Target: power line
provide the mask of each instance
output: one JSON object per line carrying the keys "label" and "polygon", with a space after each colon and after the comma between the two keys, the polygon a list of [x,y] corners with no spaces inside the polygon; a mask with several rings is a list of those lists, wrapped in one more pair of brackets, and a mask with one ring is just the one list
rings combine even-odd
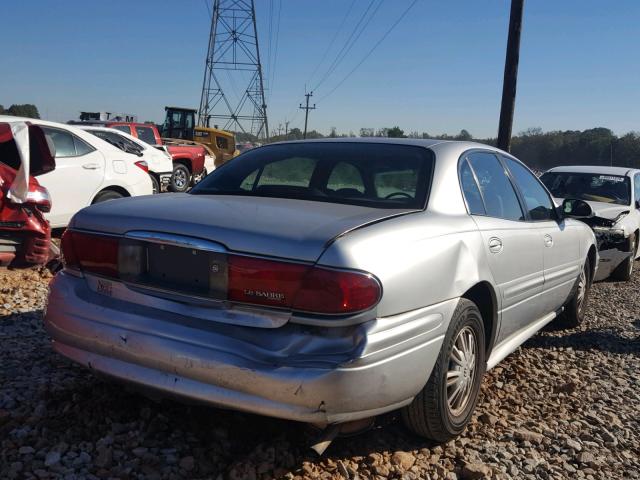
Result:
{"label": "power line", "polygon": [[208,12],[210,20],[211,20],[212,14],[209,4],[207,0],[203,0],[204,3]]}
{"label": "power line", "polygon": [[350,71],[345,76],[335,87],[322,97],[321,97],[320,101],[324,100],[334,92],[366,61],[377,48],[388,36],[403,19],[417,2],[419,0],[413,0],[409,6],[403,12],[400,16],[374,45],[354,68]]}
{"label": "power line", "polygon": [[275,34],[275,47],[273,59],[272,64],[270,64],[270,68],[269,75],[270,77],[268,95],[269,101],[271,100],[271,96],[274,89],[273,87],[275,80],[275,76],[277,61],[279,42],[279,35],[280,25],[282,6],[282,0],[279,0]]}
{"label": "power line", "polygon": [[368,6],[349,37],[342,48],[339,52],[327,71],[318,83],[312,90],[317,90],[328,78],[331,75],[353,47],[375,15],[384,1],[385,0],[379,0],[371,15],[367,16],[376,1],[377,0],[371,0]]}
{"label": "power line", "polygon": [[314,69],[309,78],[307,82],[309,85],[320,67],[326,59],[328,54],[333,46],[336,40],[352,10],[356,0],[352,0],[346,13],[338,27],[334,33],[332,38],[324,52],[321,59]]}

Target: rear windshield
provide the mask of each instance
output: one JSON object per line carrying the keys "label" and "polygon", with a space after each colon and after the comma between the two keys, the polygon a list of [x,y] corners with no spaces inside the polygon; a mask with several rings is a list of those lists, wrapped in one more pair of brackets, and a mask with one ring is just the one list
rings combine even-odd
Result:
{"label": "rear windshield", "polygon": [[561,198],[571,198],[624,205],[629,205],[631,188],[630,179],[625,176],[601,174],[570,172],[547,172],[541,176],[541,180],[547,187],[554,197]]}
{"label": "rear windshield", "polygon": [[192,194],[216,194],[287,198],[368,206],[378,208],[425,208],[433,166],[433,152],[422,147],[377,143],[340,143],[308,142],[266,146],[248,151],[217,169],[194,188]]}

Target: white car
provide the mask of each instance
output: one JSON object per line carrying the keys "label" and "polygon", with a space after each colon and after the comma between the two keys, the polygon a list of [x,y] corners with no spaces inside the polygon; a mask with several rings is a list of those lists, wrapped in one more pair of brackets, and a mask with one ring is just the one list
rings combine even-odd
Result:
{"label": "white car", "polygon": [[629,280],[633,270],[634,260],[639,257],[640,219],[640,170],[623,167],[589,166],[564,166],[551,169],[542,175],[541,179],[555,198],[559,200],[569,198],[587,201],[593,212],[587,212],[583,221],[591,226],[597,238],[600,257],[600,262],[596,281],[610,276],[618,280]]}
{"label": "white car", "polygon": [[6,116],[0,116],[0,121],[10,122],[20,120],[40,126],[54,145],[56,153],[56,169],[39,177],[39,181],[49,192],[52,198],[52,209],[46,216],[53,228],[66,227],[74,214],[89,205],[112,199],[153,194],[153,190],[146,163],[137,156],[124,152],[116,147],[88,132],[73,126],[44,120]]}
{"label": "white car", "polygon": [[173,163],[172,158],[164,147],[156,148],[141,140],[131,135],[119,130],[111,128],[96,126],[78,126],[77,128],[87,131],[126,152],[139,156],[141,160],[146,161],[152,182],[153,189],[153,193],[158,193],[166,189],[170,182],[173,171]]}

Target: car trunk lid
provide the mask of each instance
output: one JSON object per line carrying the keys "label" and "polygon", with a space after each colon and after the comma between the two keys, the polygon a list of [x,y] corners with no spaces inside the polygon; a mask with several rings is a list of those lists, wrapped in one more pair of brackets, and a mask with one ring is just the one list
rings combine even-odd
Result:
{"label": "car trunk lid", "polygon": [[333,239],[350,231],[366,225],[415,211],[410,209],[383,209],[341,204],[277,198],[216,195],[165,194],[111,201],[89,207],[77,213],[71,224],[72,228],[118,235],[123,235],[131,231],[159,232],[206,240],[221,244],[229,251],[308,262],[315,262]]}

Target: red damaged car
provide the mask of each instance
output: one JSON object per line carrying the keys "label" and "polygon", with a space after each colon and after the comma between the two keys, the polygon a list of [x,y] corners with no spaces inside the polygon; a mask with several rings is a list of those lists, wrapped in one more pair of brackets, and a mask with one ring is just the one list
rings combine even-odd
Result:
{"label": "red damaged car", "polygon": [[48,191],[40,185],[35,177],[55,169],[55,156],[53,152],[53,146],[49,144],[41,128],[21,121],[0,123],[0,266],[21,267],[46,263],[51,259],[54,249],[51,243],[51,227],[43,215],[51,209],[51,201]]}

